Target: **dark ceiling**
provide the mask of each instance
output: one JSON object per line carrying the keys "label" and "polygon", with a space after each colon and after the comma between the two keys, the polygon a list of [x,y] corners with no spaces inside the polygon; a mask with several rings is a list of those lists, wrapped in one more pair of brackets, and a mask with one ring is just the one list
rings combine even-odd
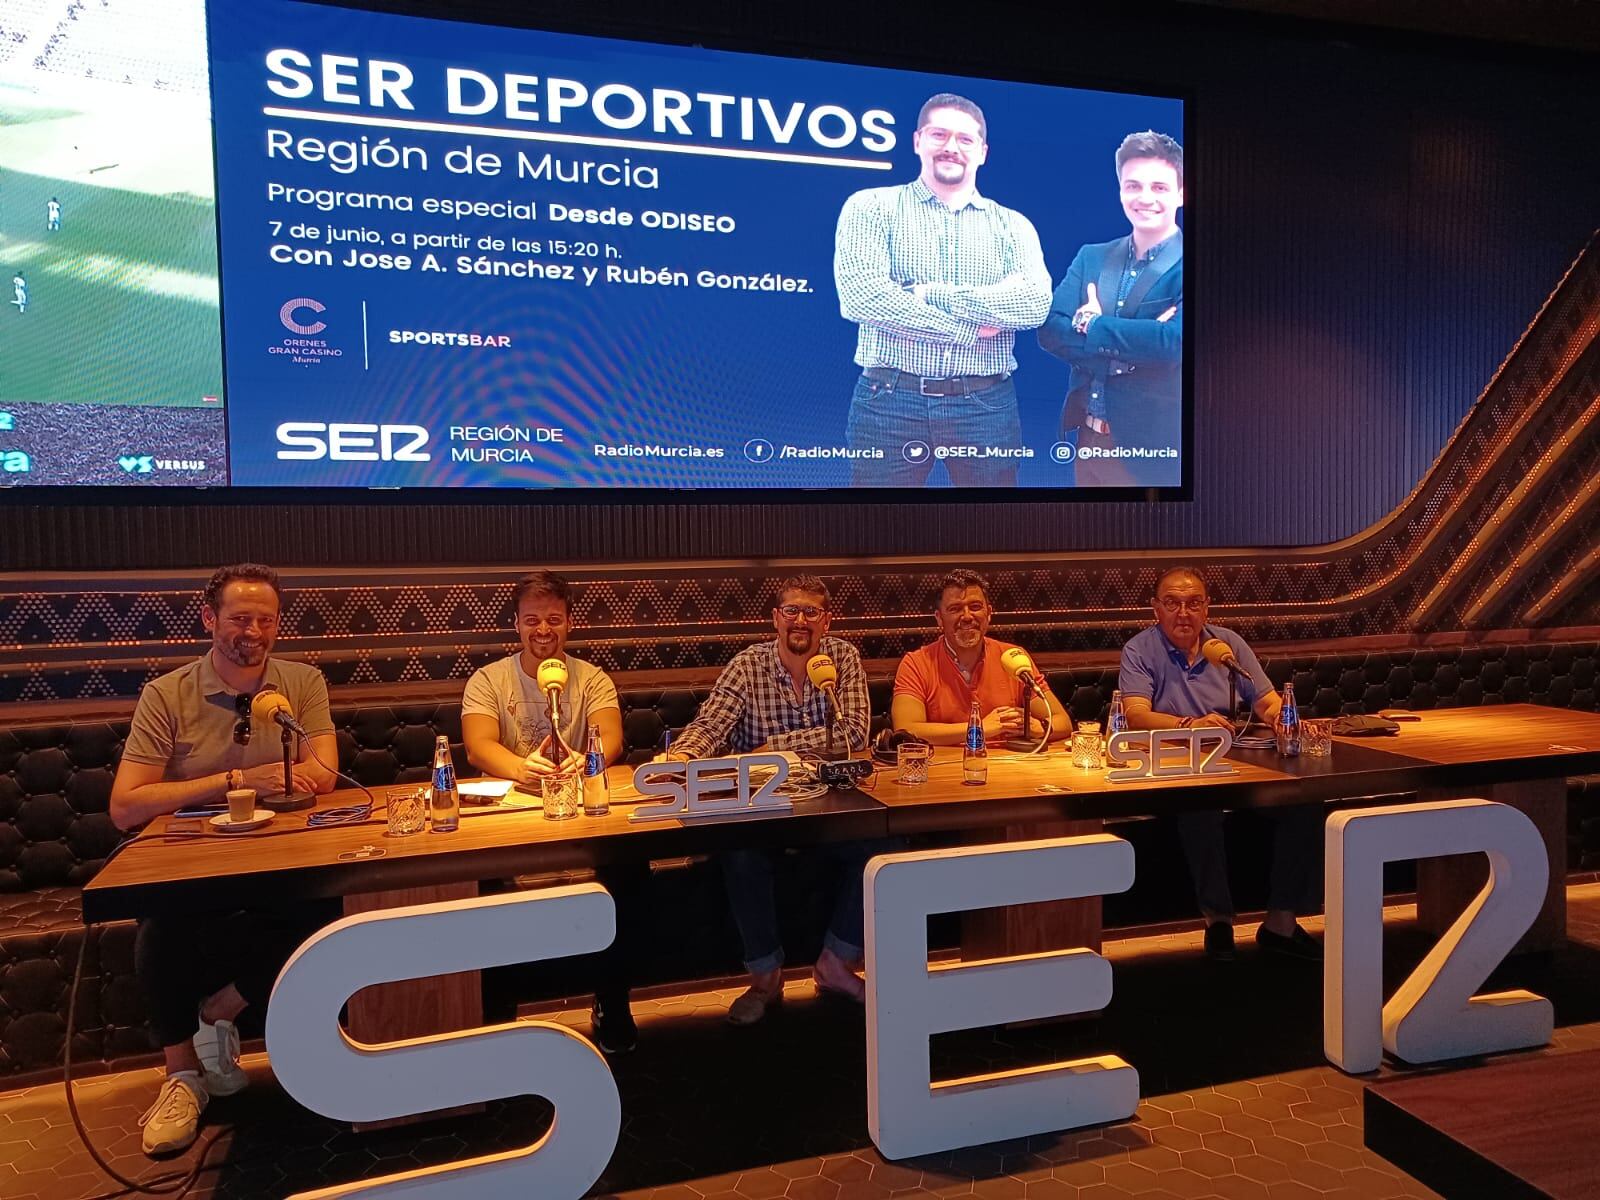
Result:
{"label": "dark ceiling", "polygon": [[1593,53],[1600,52],[1600,4],[1595,0],[1182,0],[1189,4],[1357,26],[1370,26],[1420,33]]}

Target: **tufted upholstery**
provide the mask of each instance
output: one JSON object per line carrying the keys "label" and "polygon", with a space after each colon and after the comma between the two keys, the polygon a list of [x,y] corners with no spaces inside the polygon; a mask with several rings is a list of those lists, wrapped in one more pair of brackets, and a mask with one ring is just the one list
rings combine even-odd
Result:
{"label": "tufted upholstery", "polygon": [[[0,1078],[46,1070],[59,1063],[68,989],[82,937],[90,938],[75,1057],[109,1060],[151,1050],[145,1012],[133,975],[131,922],[82,929],[79,891],[118,839],[107,812],[111,781],[128,723],[123,720],[61,721],[0,727]],[[1489,646],[1263,658],[1275,684],[1293,678],[1303,710],[1327,716],[1393,707],[1430,708],[1496,703],[1529,702],[1594,710],[1600,645],[1592,641],[1541,645]],[[333,711],[341,768],[369,786],[426,779],[437,735],[449,736],[458,764],[464,764],[458,700],[394,704],[337,704]],[[680,731],[693,717],[710,687],[628,688],[620,694],[628,761],[642,761],[658,748],[664,730]],[[1102,719],[1116,683],[1116,667],[1109,665],[1048,671],[1049,682],[1077,720]],[[1600,776],[1570,782],[1570,864],[1579,869],[1600,868]],[[874,729],[887,723],[893,681],[881,672],[869,682]]]}

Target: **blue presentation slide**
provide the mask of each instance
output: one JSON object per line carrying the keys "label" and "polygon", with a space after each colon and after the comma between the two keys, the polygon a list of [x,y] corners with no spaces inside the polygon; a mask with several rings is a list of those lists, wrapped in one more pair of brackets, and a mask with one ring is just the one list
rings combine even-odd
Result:
{"label": "blue presentation slide", "polygon": [[[1125,484],[1176,487],[1181,477],[1179,408],[1137,448],[1117,441],[1123,374],[1141,339],[1112,337],[1119,296],[1098,294],[1103,336],[1070,334],[1093,360],[1077,367],[1038,343],[1048,301],[1084,248],[1130,236],[1114,155],[1127,134],[1148,129],[1183,139],[1181,100],[461,24],[271,0],[245,6],[214,1],[210,21],[231,481],[256,486],[758,489],[1084,486],[1084,453],[1127,464]],[[1161,283],[1117,284],[1126,255],[1119,245],[1099,281],[1147,308],[1170,360],[1181,337],[1181,303],[1157,301]],[[1109,432],[1095,450],[1079,444],[1082,418]],[[924,102],[947,93],[971,105],[935,108],[918,128]],[[1081,413],[1065,403],[1082,384]]]}

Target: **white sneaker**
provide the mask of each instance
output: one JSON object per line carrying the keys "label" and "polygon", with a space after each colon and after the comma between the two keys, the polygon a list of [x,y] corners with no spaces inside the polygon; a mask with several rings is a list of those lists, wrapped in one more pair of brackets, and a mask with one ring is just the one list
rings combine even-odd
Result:
{"label": "white sneaker", "polygon": [[249,1077],[239,1065],[240,1045],[237,1029],[233,1022],[224,1019],[210,1025],[201,1019],[193,1043],[204,1070],[204,1081],[206,1089],[211,1096],[223,1097],[235,1094],[249,1085]]}
{"label": "white sneaker", "polygon": [[185,1151],[196,1140],[200,1115],[208,1103],[209,1097],[201,1077],[193,1072],[186,1071],[167,1076],[154,1103],[138,1121],[143,1128],[143,1152],[153,1158]]}

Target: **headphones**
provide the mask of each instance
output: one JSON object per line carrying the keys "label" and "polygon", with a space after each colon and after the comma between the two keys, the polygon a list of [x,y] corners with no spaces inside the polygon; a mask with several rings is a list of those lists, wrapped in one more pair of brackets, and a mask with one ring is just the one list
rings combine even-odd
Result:
{"label": "headphones", "polygon": [[929,744],[923,739],[907,731],[898,731],[886,728],[877,734],[872,743],[872,759],[882,765],[896,765],[898,747],[907,744]]}

